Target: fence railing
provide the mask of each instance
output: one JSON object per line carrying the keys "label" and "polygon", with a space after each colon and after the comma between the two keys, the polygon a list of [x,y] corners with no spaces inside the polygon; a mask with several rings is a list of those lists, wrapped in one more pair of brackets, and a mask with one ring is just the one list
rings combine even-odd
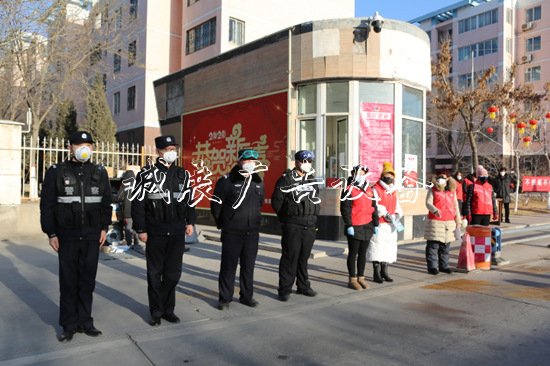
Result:
{"label": "fence railing", "polygon": [[[69,158],[68,140],[55,138],[34,139],[26,136],[22,138],[21,149],[21,161],[22,197],[38,198],[38,187],[43,181],[45,173],[50,166],[61,162]],[[148,159],[156,159],[156,150],[154,146],[142,146],[138,144],[96,142],[94,146],[92,157],[93,162],[101,164],[105,166],[109,174],[110,178],[116,177],[130,166],[144,166]]]}

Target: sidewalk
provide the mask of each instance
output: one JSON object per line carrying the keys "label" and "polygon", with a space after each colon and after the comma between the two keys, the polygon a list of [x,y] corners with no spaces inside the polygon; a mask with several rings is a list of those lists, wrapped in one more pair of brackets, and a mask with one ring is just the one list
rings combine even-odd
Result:
{"label": "sidewalk", "polygon": [[[316,241],[309,267],[312,286],[319,294],[315,299],[293,294],[287,304],[277,300],[278,271],[280,240],[278,236],[262,234],[255,272],[255,298],[261,303],[257,309],[251,309],[234,301],[227,312],[216,309],[217,301],[221,242],[200,237],[200,243],[189,245],[190,251],[184,256],[182,277],[177,288],[176,312],[183,321],[175,326],[164,322],[160,327],[151,328],[146,322],[148,317],[145,257],[133,250],[120,254],[101,254],[93,310],[96,326],[104,332],[104,336],[94,339],[78,334],[70,344],[60,344],[56,339],[58,315],[59,293],[57,256],[50,248],[44,235],[28,231],[23,235],[5,235],[7,226],[3,223],[0,238],[0,297],[3,303],[0,319],[0,365],[28,364],[99,364],[117,359],[123,364],[139,365],[144,364],[142,352],[135,345],[144,342],[160,342],[164,339],[192,334],[198,328],[216,329],[261,319],[276,318],[290,312],[308,311],[344,301],[354,301],[377,297],[454,279],[476,278],[477,273],[430,276],[426,271],[423,240],[400,244],[398,252],[398,261],[390,266],[390,274],[396,281],[392,283],[376,284],[372,282],[372,267],[367,265],[366,276],[371,289],[358,292],[347,289],[346,242]],[[502,255],[515,266],[550,256],[546,241],[524,243],[520,241],[507,245]],[[508,232],[529,227],[540,227],[543,232],[550,233],[550,229],[542,225],[550,223],[550,214],[530,217],[512,217],[513,223],[503,225],[505,240]],[[207,235],[217,236],[220,232],[213,227],[199,226],[198,230]],[[451,264],[456,265],[459,245],[455,244],[451,251]],[[238,284],[234,296],[238,299]]]}

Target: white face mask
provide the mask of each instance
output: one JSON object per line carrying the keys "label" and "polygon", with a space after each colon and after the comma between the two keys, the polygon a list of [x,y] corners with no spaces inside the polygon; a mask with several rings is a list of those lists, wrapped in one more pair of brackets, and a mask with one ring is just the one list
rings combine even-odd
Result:
{"label": "white face mask", "polygon": [[442,178],[438,179],[437,180],[437,184],[441,186],[443,186],[447,184],[447,180]]}
{"label": "white face mask", "polygon": [[312,166],[311,163],[307,162],[306,163],[302,163],[300,167],[301,170],[306,173],[310,172],[312,170]]}
{"label": "white face mask", "polygon": [[77,160],[82,163],[86,162],[91,158],[92,154],[92,150],[87,146],[82,146],[75,150],[74,155]]}
{"label": "white face mask", "polygon": [[462,180],[462,176],[458,175],[457,178],[458,181],[461,181]]}
{"label": "white face mask", "polygon": [[505,176],[506,172],[500,172],[500,174],[503,178]]}
{"label": "white face mask", "polygon": [[242,169],[246,171],[248,173],[252,173],[254,171],[256,164],[253,162],[250,162],[242,164]]}
{"label": "white face mask", "polygon": [[170,164],[174,162],[177,158],[177,152],[175,151],[168,151],[164,153],[163,158],[168,164]]}
{"label": "white face mask", "polygon": [[359,185],[361,185],[365,183],[366,179],[366,175],[357,175],[354,180],[355,180],[355,182]]}

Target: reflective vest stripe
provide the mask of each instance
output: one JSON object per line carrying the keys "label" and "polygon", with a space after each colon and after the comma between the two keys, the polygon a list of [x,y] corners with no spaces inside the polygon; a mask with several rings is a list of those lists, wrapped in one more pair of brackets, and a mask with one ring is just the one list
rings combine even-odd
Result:
{"label": "reflective vest stripe", "polygon": [[[67,196],[69,197],[58,197],[57,200],[58,203],[72,203],[76,202],[80,203],[81,201],[81,197],[71,196]],[[102,201],[103,196],[85,196],[85,203],[101,203]]]}

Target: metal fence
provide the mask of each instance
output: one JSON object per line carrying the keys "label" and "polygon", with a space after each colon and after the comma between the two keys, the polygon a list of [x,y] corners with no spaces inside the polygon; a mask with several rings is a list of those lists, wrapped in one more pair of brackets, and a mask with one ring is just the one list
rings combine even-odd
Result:
{"label": "metal fence", "polygon": [[[44,178],[45,173],[50,166],[61,162],[69,158],[68,140],[53,138],[34,139],[31,137],[23,136],[21,146],[21,161],[22,197],[38,198],[38,189]],[[93,150],[92,161],[101,164],[106,167],[108,173],[111,179],[117,177],[131,166],[144,166],[149,159],[156,159],[156,149],[152,146],[142,146],[138,144],[96,142]]]}

